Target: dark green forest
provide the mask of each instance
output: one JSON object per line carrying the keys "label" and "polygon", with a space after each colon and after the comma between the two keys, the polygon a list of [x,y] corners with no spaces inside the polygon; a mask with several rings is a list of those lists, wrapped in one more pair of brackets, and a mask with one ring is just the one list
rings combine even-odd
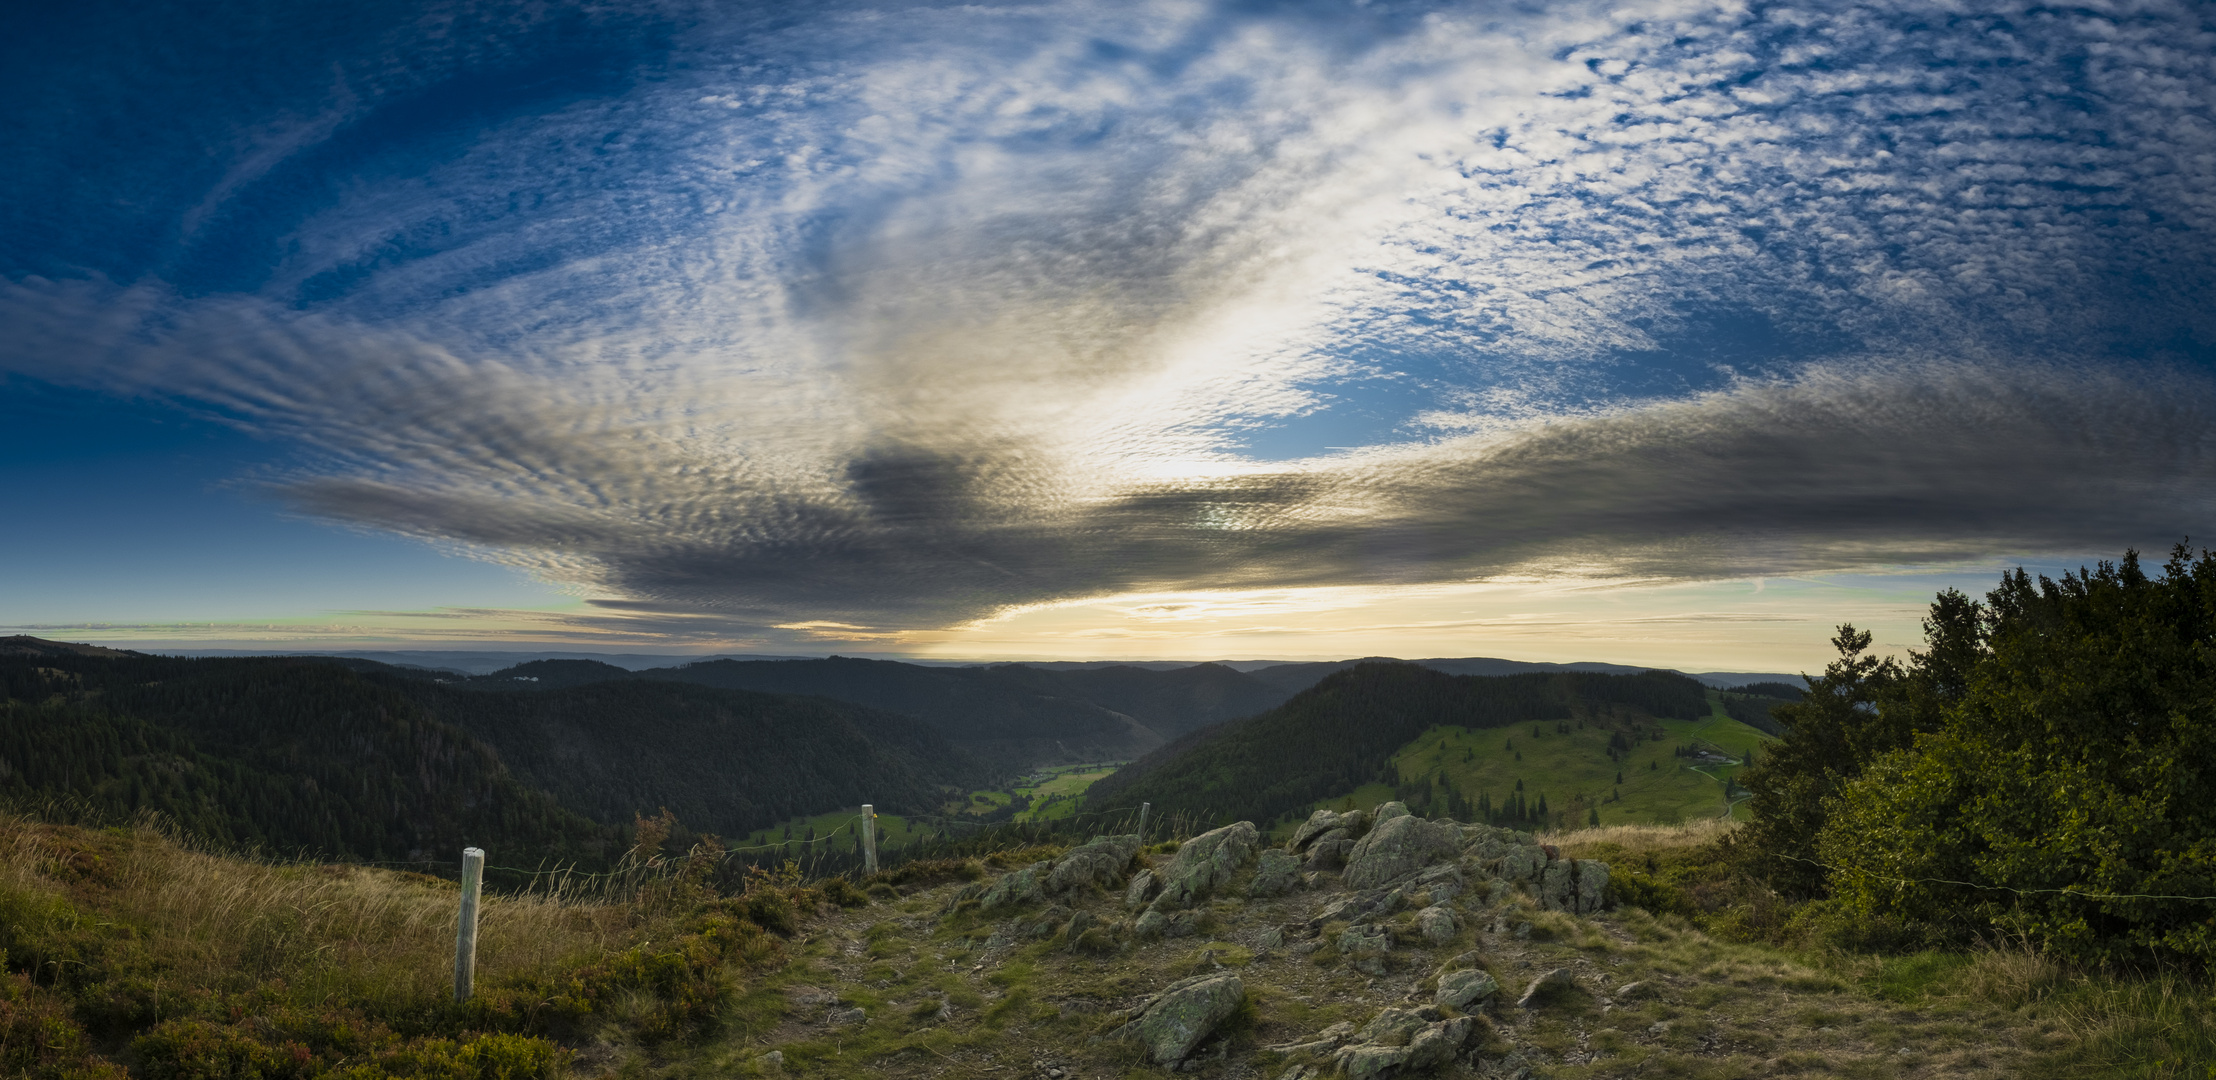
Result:
{"label": "dark green forest", "polygon": [[1481,729],[1534,720],[1557,720],[1618,706],[1643,716],[1694,719],[1709,712],[1705,687],[1690,678],[1660,671],[1641,674],[1539,673],[1497,676],[1453,676],[1409,663],[1372,661],[1341,670],[1268,713],[1192,733],[1096,783],[1088,794],[1088,808],[1097,811],[1149,802],[1160,812],[1193,814],[1209,819],[1271,821],[1380,778],[1391,753],[1435,724]]}
{"label": "dark green forest", "polygon": [[326,662],[277,658],[186,660],[145,656],[26,655],[18,652],[0,657],[0,797],[26,808],[113,821],[154,811],[185,831],[221,846],[368,861],[446,860],[467,843],[500,848],[507,859],[602,863],[621,847],[621,830],[588,819],[510,774],[491,747],[419,707],[395,686]]}
{"label": "dark green forest", "polygon": [[611,681],[650,679],[764,693],[820,697],[913,717],[932,727],[955,746],[1000,773],[1014,772],[1044,764],[1132,758],[1197,728],[1260,712],[1281,703],[1290,693],[1221,665],[1205,664],[1165,671],[1123,666],[1058,671],[1015,664],[966,667],[939,667],[861,658],[835,657],[818,660],[714,660],[634,672],[589,660],[539,660],[487,675],[448,680],[446,685],[498,690],[553,690]]}
{"label": "dark green forest", "polygon": [[16,637],[0,653],[0,799],[39,815],[116,822],[150,810],[187,833],[223,847],[367,862],[447,861],[465,844],[485,847],[511,866],[556,862],[602,865],[624,848],[630,822],[668,807],[691,829],[739,833],[804,813],[871,800],[890,811],[929,811],[949,788],[977,782],[983,770],[931,729],[907,718],[837,702],[638,680],[596,683],[549,691],[465,689],[369,662],[277,657],[187,659],[83,650]]}

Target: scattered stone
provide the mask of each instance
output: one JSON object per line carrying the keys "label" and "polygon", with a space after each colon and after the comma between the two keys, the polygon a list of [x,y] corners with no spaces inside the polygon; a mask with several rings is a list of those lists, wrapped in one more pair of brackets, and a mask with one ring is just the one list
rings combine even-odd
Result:
{"label": "scattered stone", "polygon": [[1136,910],[1146,905],[1153,897],[1159,889],[1159,881],[1151,870],[1141,870],[1131,878],[1125,892],[1124,902],[1127,909]]}
{"label": "scattered stone", "polygon": [[1336,943],[1339,951],[1355,970],[1375,976],[1384,976],[1389,970],[1386,958],[1393,942],[1390,933],[1385,927],[1370,924],[1350,927],[1341,933]]}
{"label": "scattered stone", "polygon": [[1144,1002],[1133,1019],[1109,1034],[1109,1038],[1134,1040],[1144,1045],[1156,1065],[1171,1066],[1186,1058],[1221,1022],[1231,1016],[1244,1000],[1245,988],[1236,975],[1212,973],[1175,982]]}
{"label": "scattered stone", "polygon": [[1114,887],[1122,882],[1125,871],[1141,846],[1139,836],[1132,834],[1119,836],[1099,836],[1070,851],[1055,863],[1045,882],[1045,891],[1053,895],[1084,886]]}
{"label": "scattered stone", "polygon": [[1635,1000],[1642,997],[1652,996],[1653,990],[1652,984],[1644,981],[1636,981],[1619,986],[1614,992],[1613,997],[1618,1000]]}
{"label": "scattered stone", "polygon": [[1666,1021],[1658,1021],[1649,1027],[1648,1032],[1653,1035],[1659,1036],[1667,1033],[1670,1028],[1670,1024]]}
{"label": "scattered stone", "polygon": [[1285,947],[1285,938],[1283,930],[1277,927],[1267,927],[1260,931],[1256,936],[1257,947],[1266,950],[1275,950]]}
{"label": "scattered stone", "polygon": [[1261,853],[1256,874],[1248,888],[1248,896],[1254,898],[1266,898],[1290,893],[1300,885],[1301,861],[1289,851],[1272,848]]}
{"label": "scattered stone", "polygon": [[1459,931],[1454,915],[1448,909],[1434,905],[1422,909],[1417,915],[1417,927],[1425,940],[1435,945],[1445,944],[1451,941]]}
{"label": "scattered stone", "polygon": [[1393,882],[1444,859],[1451,859],[1460,853],[1459,830],[1451,824],[1430,822],[1403,812],[1389,817],[1381,806],[1378,824],[1350,850],[1343,880],[1352,888],[1369,888]]}
{"label": "scattered stone", "polygon": [[1556,968],[1548,971],[1534,978],[1516,1005],[1520,1008],[1529,1009],[1544,996],[1555,989],[1576,986],[1574,976],[1568,968]]}
{"label": "scattered stone", "polygon": [[783,1052],[777,1050],[773,1050],[760,1056],[757,1060],[763,1070],[770,1072],[778,1072],[782,1071],[784,1060]]}
{"label": "scattered stone", "polygon": [[867,1012],[859,1007],[833,1009],[826,1014],[825,1022],[833,1026],[858,1026],[867,1023]]}
{"label": "scattered stone", "polygon": [[1317,810],[1297,829],[1287,845],[1288,851],[1299,853],[1312,842],[1337,833],[1349,838],[1362,830],[1366,816],[1359,810],[1342,813],[1327,810]]}
{"label": "scattered stone", "polygon": [[1236,872],[1253,854],[1259,842],[1258,831],[1252,822],[1240,822],[1202,834],[1182,844],[1169,865],[1157,873],[1162,882],[1162,893],[1153,902],[1154,909],[1190,907],[1230,880]]}
{"label": "scattered stone", "polygon": [[1056,904],[1035,916],[1023,921],[1019,929],[1020,936],[1031,938],[1044,938],[1051,937],[1063,930],[1074,917],[1073,912],[1068,908],[1060,904]]}
{"label": "scattered stone", "polygon": [[1466,1011],[1475,1003],[1479,1003],[1498,994],[1501,987],[1491,975],[1481,970],[1463,969],[1449,972],[1440,977],[1434,999],[1435,1005]]}

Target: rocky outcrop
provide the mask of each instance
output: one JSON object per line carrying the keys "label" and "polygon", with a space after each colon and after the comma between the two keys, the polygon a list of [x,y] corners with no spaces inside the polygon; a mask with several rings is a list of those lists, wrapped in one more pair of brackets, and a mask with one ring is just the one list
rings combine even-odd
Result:
{"label": "rocky outcrop", "polygon": [[1191,906],[1226,884],[1254,853],[1259,843],[1259,834],[1252,822],[1241,822],[1199,835],[1182,844],[1168,866],[1158,869],[1155,874],[1162,882],[1162,892],[1153,902],[1154,908],[1172,910]]}
{"label": "rocky outcrop", "polygon": [[1450,1063],[1468,1040],[1475,1023],[1468,1017],[1448,1017],[1434,1008],[1417,1009],[1387,1008],[1360,1031],[1355,1042],[1336,1051],[1332,1061],[1349,1080],[1372,1080],[1389,1075],[1404,1075],[1442,1068]]}
{"label": "rocky outcrop", "polygon": [[1453,859],[1462,853],[1461,830],[1452,823],[1430,821],[1403,813],[1386,817],[1381,806],[1377,825],[1351,848],[1343,879],[1350,888],[1367,888],[1390,883],[1443,860]]}
{"label": "rocky outcrop", "polygon": [[1304,867],[1311,872],[1331,871],[1343,868],[1356,842],[1352,835],[1345,829],[1334,829],[1313,840],[1309,847]]}
{"label": "rocky outcrop", "polygon": [[1097,836],[1085,844],[1071,850],[1055,863],[1045,882],[1045,892],[1059,894],[1075,888],[1091,886],[1112,889],[1124,883],[1124,874],[1141,845],[1137,834],[1117,836]]}
{"label": "rocky outcrop", "polygon": [[1540,876],[1539,898],[1544,908],[1586,914],[1600,910],[1605,901],[1609,879],[1609,867],[1604,863],[1593,860],[1571,860],[1557,858],[1544,866]]}
{"label": "rocky outcrop", "polygon": [[1234,975],[1214,973],[1177,981],[1140,1004],[1129,1021],[1110,1033],[1107,1038],[1136,1041],[1145,1047],[1153,1063],[1172,1066],[1183,1060],[1240,1007],[1245,995],[1244,983]]}
{"label": "rocky outcrop", "polygon": [[1045,895],[1043,881],[1052,866],[1050,862],[1042,861],[1004,875],[985,890],[979,898],[981,910],[989,912],[1043,900]]}

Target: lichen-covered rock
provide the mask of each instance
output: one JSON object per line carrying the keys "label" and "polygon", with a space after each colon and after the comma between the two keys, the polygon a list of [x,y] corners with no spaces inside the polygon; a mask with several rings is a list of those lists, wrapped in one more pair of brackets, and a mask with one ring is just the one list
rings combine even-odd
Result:
{"label": "lichen-covered rock", "polygon": [[1604,863],[1593,860],[1557,859],[1546,864],[1540,876],[1539,895],[1543,908],[1585,914],[1600,910],[1605,902],[1609,878],[1609,867]]}
{"label": "lichen-covered rock", "polygon": [[1182,844],[1169,865],[1156,872],[1162,883],[1162,892],[1154,901],[1154,908],[1172,910],[1191,906],[1230,880],[1240,867],[1254,854],[1259,842],[1259,834],[1252,822],[1240,822],[1199,835]]}
{"label": "lichen-covered rock", "polygon": [[1002,876],[979,896],[981,910],[989,912],[1044,899],[1042,880],[1052,863],[1041,861]]}
{"label": "lichen-covered rock", "polygon": [[1263,851],[1259,857],[1256,875],[1249,884],[1247,892],[1249,897],[1262,898],[1284,895],[1297,889],[1301,882],[1301,862],[1296,856],[1285,850],[1272,848]]}
{"label": "lichen-covered rock", "polygon": [[1495,871],[1499,878],[1510,881],[1534,881],[1538,880],[1548,861],[1543,851],[1535,845],[1519,845],[1508,848],[1500,858]]}
{"label": "lichen-covered rock", "polygon": [[1375,976],[1383,976],[1390,970],[1387,958],[1392,946],[1392,937],[1386,928],[1374,925],[1353,926],[1341,933],[1336,943],[1339,952],[1353,969]]}
{"label": "lichen-covered rock", "polygon": [[1375,808],[1370,815],[1370,822],[1373,827],[1393,818],[1410,816],[1411,812],[1404,803],[1397,801],[1389,801]]}
{"label": "lichen-covered rock", "polygon": [[1350,1080],[1377,1080],[1381,1077],[1414,1075],[1448,1066],[1469,1037],[1474,1022],[1468,1017],[1445,1018],[1434,1009],[1412,1010],[1389,1008],[1364,1029],[1358,1042],[1340,1049],[1333,1059],[1339,1071]]}
{"label": "lichen-covered rock", "polygon": [[1241,979],[1231,974],[1213,973],[1174,982],[1141,1005],[1136,1016],[1110,1034],[1110,1038],[1134,1040],[1145,1046],[1154,1064],[1173,1065],[1184,1059],[1226,1019],[1239,1009],[1246,993]]}
{"label": "lichen-covered rock", "polygon": [[1070,909],[1060,904],[1056,904],[1037,915],[1023,919],[1017,930],[1021,936],[1033,938],[1048,938],[1063,930],[1074,916]]}
{"label": "lichen-covered rock", "polygon": [[1466,890],[1466,880],[1460,865],[1449,863],[1444,865],[1432,867],[1421,872],[1404,887],[1408,892],[1428,894],[1430,904],[1446,904]]}
{"label": "lichen-covered rock", "polygon": [[1460,853],[1459,830],[1451,824],[1432,822],[1406,814],[1386,817],[1381,806],[1379,823],[1351,848],[1343,880],[1352,888],[1366,888],[1387,884],[1440,861],[1457,857]]}
{"label": "lichen-covered rock", "polygon": [[1116,887],[1123,882],[1124,872],[1140,846],[1139,836],[1132,834],[1119,836],[1096,836],[1085,844],[1071,850],[1055,863],[1045,882],[1045,892],[1056,895],[1083,886]]}
{"label": "lichen-covered rock", "polygon": [[1488,973],[1475,969],[1462,969],[1448,972],[1440,976],[1434,996],[1434,1003],[1439,1006],[1467,1011],[1472,1005],[1498,995],[1500,988],[1496,980]]}
{"label": "lichen-covered rock", "polygon": [[1600,911],[1607,901],[1610,878],[1610,869],[1606,863],[1595,860],[1578,860],[1575,890],[1576,900],[1574,911],[1579,914],[1587,914]]}
{"label": "lichen-covered rock", "polygon": [[1449,909],[1436,905],[1419,910],[1416,917],[1418,931],[1426,941],[1434,945],[1443,945],[1453,940],[1459,929],[1456,919]]}
{"label": "lichen-covered rock", "polygon": [[1350,833],[1342,829],[1331,831],[1313,840],[1309,847],[1305,868],[1312,872],[1337,870],[1345,866],[1348,857],[1356,842]]}
{"label": "lichen-covered rock", "polygon": [[1165,937],[1168,924],[1168,915],[1158,910],[1150,908],[1139,915],[1133,924],[1133,932],[1135,937],[1142,941]]}
{"label": "lichen-covered rock", "polygon": [[1529,1009],[1553,992],[1576,985],[1573,973],[1568,968],[1558,968],[1547,971],[1533,979],[1517,1003],[1518,1008]]}
{"label": "lichen-covered rock", "polygon": [[1362,830],[1366,816],[1360,811],[1351,811],[1343,813],[1326,810],[1316,810],[1296,831],[1286,846],[1288,850],[1299,854],[1312,842],[1334,832],[1344,832],[1349,839]]}
{"label": "lichen-covered rock", "polygon": [[1148,904],[1159,890],[1159,880],[1151,870],[1140,870],[1131,879],[1125,890],[1124,902],[1127,909],[1135,910]]}
{"label": "lichen-covered rock", "polygon": [[1178,938],[1190,936],[1198,932],[1200,916],[1196,911],[1165,911],[1159,908],[1149,908],[1138,916],[1132,927],[1134,936],[1140,940],[1151,940],[1159,938]]}
{"label": "lichen-covered rock", "polygon": [[1374,925],[1357,925],[1342,931],[1337,941],[1337,946],[1342,955],[1355,956],[1383,954],[1390,951],[1392,940],[1390,933],[1385,927]]}
{"label": "lichen-covered rock", "polygon": [[1421,1010],[1389,1007],[1383,1010],[1358,1032],[1356,1042],[1390,1045],[1404,1045],[1413,1032],[1439,1016],[1426,1016]]}

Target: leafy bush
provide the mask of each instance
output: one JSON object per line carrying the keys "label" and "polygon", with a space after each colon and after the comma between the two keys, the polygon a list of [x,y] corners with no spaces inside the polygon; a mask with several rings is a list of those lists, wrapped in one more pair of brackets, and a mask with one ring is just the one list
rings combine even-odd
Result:
{"label": "leafy bush", "polygon": [[2206,764],[2216,760],[2216,555],[2191,556],[2181,545],[2155,578],[2143,573],[2135,554],[2054,580],[2014,571],[1981,603],[1942,593],[1926,623],[1928,648],[1904,667],[1862,656],[1870,636],[1842,627],[1839,660],[1812,682],[1806,702],[1776,710],[1792,724],[1789,734],[1747,778],[1758,817],[1743,846],[1769,880],[1790,891],[1833,897],[1832,916],[1844,923],[1899,927],[1902,942],[1940,940],[1998,928],[2072,960],[2104,963],[2164,956],[2216,962],[2216,774]]}

